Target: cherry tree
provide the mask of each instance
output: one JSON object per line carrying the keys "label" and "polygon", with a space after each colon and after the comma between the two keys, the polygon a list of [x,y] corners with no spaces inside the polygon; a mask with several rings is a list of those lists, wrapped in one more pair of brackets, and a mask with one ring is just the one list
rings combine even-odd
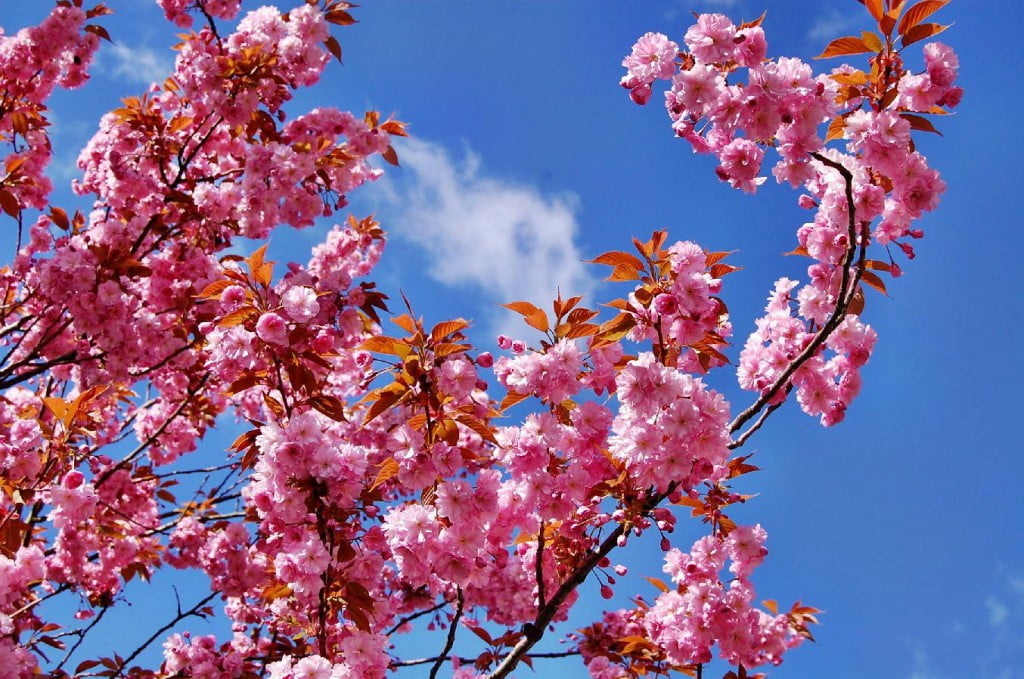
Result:
{"label": "cherry tree", "polygon": [[[678,42],[655,32],[641,36],[625,59],[622,85],[637,104],[647,104],[661,80],[671,130],[701,154],[711,154],[720,180],[751,194],[771,175],[796,189],[808,220],[797,228],[793,254],[810,259],[805,283],[781,277],[735,358],[735,376],[751,401],[735,409],[712,385],[734,371],[725,281],[738,266],[690,241],[672,241],[664,229],[593,259],[622,288],[621,297],[585,307],[580,296],[504,305],[527,324],[522,337],[498,336],[496,355],[472,346],[462,317],[426,327],[409,299],[388,297],[369,279],[386,245],[385,230],[371,217],[345,214],[346,196],[399,160],[391,141],[406,134],[402,121],[323,107],[295,115],[287,106],[296,91],[314,84],[341,48],[331,29],[353,23],[353,5],[339,0],[310,0],[286,12],[265,6],[240,16],[240,0],[158,0],[168,20],[185,30],[170,77],[105,115],[78,159],[81,211],[52,204],[48,100],[55,89],[81,86],[104,38],[106,5],[60,0],[40,24],[0,38],[0,202],[17,254],[0,272],[0,676],[263,677],[376,677],[408,667],[465,677],[504,677],[523,664],[583,662],[592,677],[700,675],[716,656],[732,667],[726,677],[745,678],[811,637],[818,610],[805,604],[756,603],[754,575],[767,553],[765,527],[733,522],[728,508],[749,498],[735,491],[735,479],[756,470],[743,448],[773,413],[790,401],[827,427],[838,423],[862,387],[860,374],[878,338],[864,319],[868,287],[884,292],[923,234],[918,220],[936,207],[945,184],[915,147],[913,135],[937,131],[931,121],[960,103],[955,52],[930,38],[946,28],[930,19],[948,0],[861,0],[873,30],[831,41],[819,58],[860,55],[863,62],[818,72],[798,58],[770,58],[763,19],[738,24],[720,14],[699,14]],[[81,646],[134,579],[173,581],[176,569],[205,573],[210,587],[182,604],[144,643],[85,658]],[[612,597],[626,571],[617,556],[649,532],[665,554],[650,591],[580,630],[562,626],[579,597]],[[337,214],[338,221],[306,262],[277,266],[261,246],[245,258],[227,250],[241,238],[264,240],[281,224],[303,229]],[[242,424],[242,433],[214,467],[189,462],[225,413]],[[408,658],[401,641],[425,623],[439,631],[433,656]],[[227,637],[188,635],[189,622],[216,612],[231,625]],[[674,527],[687,518],[705,523],[707,533],[691,545],[673,542]],[[538,641],[554,634],[569,639],[565,652],[538,652]],[[64,598],[68,619],[52,619],[44,602]],[[147,648],[161,644],[164,658],[144,668]]]}

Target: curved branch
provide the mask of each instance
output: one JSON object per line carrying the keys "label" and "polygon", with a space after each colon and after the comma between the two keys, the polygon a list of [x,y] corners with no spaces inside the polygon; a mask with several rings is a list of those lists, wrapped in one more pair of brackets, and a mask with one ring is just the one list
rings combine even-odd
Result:
{"label": "curved branch", "polygon": [[842,276],[837,304],[831,315],[814,336],[812,340],[797,357],[793,359],[787,367],[774,382],[754,403],[741,413],[730,423],[729,434],[734,433],[755,416],[785,388],[789,380],[798,369],[817,352],[844,318],[863,270],[864,262],[863,251],[866,246],[866,241],[861,243],[862,256],[855,275],[851,278],[850,269],[858,248],[856,215],[853,194],[853,175],[845,166],[814,151],[810,155],[821,163],[838,171],[844,179],[848,213],[848,243],[845,257],[842,263]]}
{"label": "curved branch", "polygon": [[[842,265],[842,276],[836,308],[805,349],[791,363],[767,391],[730,423],[729,432],[733,433],[758,414],[787,385],[794,372],[815,354],[843,319],[851,301],[864,266],[865,237],[860,244],[861,254],[856,273],[851,277],[850,269],[858,249],[855,207],[853,196],[853,174],[842,165],[818,153],[811,153],[814,158],[825,165],[839,171],[844,180],[849,216],[848,233],[849,241]],[[569,594],[582,584],[599,562],[618,546],[618,539],[632,527],[626,522],[618,525],[561,585],[549,600],[540,607],[534,621],[525,625],[523,637],[487,679],[502,679],[508,676],[518,663],[541,638],[545,629]],[[781,404],[773,404],[740,438],[730,444],[731,449],[741,446]],[[646,514],[655,508],[679,486],[678,482],[672,482],[666,492],[653,495],[645,503],[641,514]]]}

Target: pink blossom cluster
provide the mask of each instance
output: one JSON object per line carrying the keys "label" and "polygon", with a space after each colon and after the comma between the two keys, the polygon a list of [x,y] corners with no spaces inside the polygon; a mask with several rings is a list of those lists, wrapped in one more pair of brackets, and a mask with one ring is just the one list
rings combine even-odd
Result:
{"label": "pink blossom cluster", "polygon": [[[650,341],[683,347],[687,347],[702,341],[709,335],[723,339],[731,335],[732,327],[723,305],[717,297],[721,293],[722,280],[708,273],[706,255],[700,246],[689,241],[675,243],[667,249],[670,270],[668,283],[645,304],[639,298],[642,287],[629,296],[630,310],[638,325],[629,333],[629,339],[639,342]],[[694,352],[688,350],[680,363],[680,368],[689,372],[707,372],[707,367],[700,365]],[[710,366],[716,367],[723,364],[723,359],[713,360]]]}
{"label": "pink blossom cluster", "polygon": [[236,16],[240,8],[241,0],[157,0],[157,4],[164,10],[166,18],[182,28],[190,28],[193,22],[190,12],[201,10],[213,17],[226,20],[231,20]]}
{"label": "pink blossom cluster", "polygon": [[[296,89],[316,82],[328,60],[328,22],[345,4],[306,2],[287,14],[266,6],[247,14],[229,34],[216,26],[239,13],[239,0],[158,0],[169,20],[186,27],[197,17],[205,26],[184,38],[172,77],[107,115],[79,159],[78,192],[95,200],[88,214],[69,217],[56,209],[34,220],[11,268],[1,270],[5,387],[0,406],[0,670],[27,677],[37,672],[36,654],[20,647],[44,628],[36,591],[70,590],[84,597],[79,620],[116,601],[126,582],[165,567],[205,572],[232,628],[227,641],[175,631],[164,643],[163,675],[228,678],[263,673],[277,679],[384,676],[394,660],[391,631],[408,632],[421,614],[436,612],[430,625],[505,628],[506,648],[567,619],[581,581],[609,599],[626,568],[612,564],[611,550],[652,529],[661,533],[666,571],[676,584],[648,607],[609,613],[578,644],[592,677],[624,677],[623,657],[680,666],[711,661],[714,645],[732,666],[775,664],[805,637],[797,609],[780,616],[753,607],[752,573],[766,556],[761,526],[733,526],[720,507],[745,500],[729,484],[751,467],[734,457],[730,406],[703,376],[728,360],[719,352],[733,328],[719,295],[726,266],[692,242],[637,244],[646,264],[625,253],[606,253],[625,278],[642,279],[609,323],[590,322],[598,313],[554,303],[558,320],[538,349],[502,335],[500,358],[474,352],[461,332],[426,331],[411,315],[393,319],[409,337],[385,337],[378,318],[384,298],[366,278],[380,259],[385,237],[372,219],[334,227],[306,264],[292,263],[275,278],[263,248],[246,258],[220,255],[241,237],[266,239],[280,223],[302,228],[346,205],[346,194],[381,174],[369,162],[377,153],[393,161],[390,139],[403,126],[326,107],[290,119],[284,108]],[[767,149],[780,153],[773,175],[805,190],[799,204],[815,213],[798,231],[799,252],[812,258],[807,285],[780,278],[738,361],[741,386],[779,403],[792,391],[803,410],[833,425],[856,395],[877,335],[852,305],[858,285],[879,284],[884,262],[867,259],[867,245],[894,246],[913,257],[914,221],[935,206],[945,186],[909,138],[924,113],[959,103],[956,54],[938,42],[925,45],[925,71],[905,74],[897,57],[891,106],[877,105],[838,87],[857,74],[847,67],[818,77],[798,59],[769,60],[762,27],[705,13],[678,44],[655,32],[642,36],[623,63],[632,99],[645,104],[657,79],[672,81],[665,98],[674,131],[699,151],[717,154],[717,174],[735,188],[755,192]],[[53,87],[79,84],[96,43],[79,8],[61,6],[40,26],[0,40],[0,85],[40,112]],[[249,424],[224,465],[199,471],[222,480],[190,501],[170,494],[182,467],[174,467],[228,409]],[[47,141],[39,130],[26,132],[19,204],[45,208]],[[678,513],[665,500],[681,502],[713,522],[714,532],[684,553],[669,546]],[[509,404],[537,398],[539,409],[503,427]],[[134,433],[140,446],[116,461],[103,450]],[[818,129],[830,119],[846,150],[827,149]],[[45,75],[7,81],[18,58]],[[487,391],[488,370],[509,395],[500,405]],[[0,135],[14,140],[15,120],[4,107]],[[651,346],[627,356],[622,338]],[[456,661],[455,676],[478,676]],[[747,83],[729,82],[745,68]]]}
{"label": "pink blossom cluster", "polygon": [[175,633],[164,642],[164,671],[170,673],[189,672],[191,676],[215,679],[229,679],[243,675],[245,671],[252,671],[253,667],[246,660],[258,653],[259,649],[248,636],[236,633],[230,642],[218,646],[213,635],[195,637],[186,632],[181,634]]}
{"label": "pink blossom cluster", "polygon": [[503,386],[518,393],[535,395],[545,402],[556,404],[576,394],[581,388],[579,376],[583,363],[583,354],[573,341],[562,339],[544,353],[524,353],[514,358],[500,357],[495,364],[494,373]]}
{"label": "pink blossom cluster", "polygon": [[605,611],[601,621],[584,630],[585,634],[582,638],[574,635],[579,650],[592,679],[623,679],[629,675],[624,667],[613,660],[609,651],[622,646],[621,639],[642,637],[647,634],[643,624],[643,615],[637,610],[618,609],[618,611]]}
{"label": "pink blossom cluster", "polygon": [[959,59],[951,48],[941,43],[933,42],[925,45],[924,50],[925,71],[919,74],[906,73],[900,78],[898,86],[899,96],[894,104],[908,110],[924,112],[932,112],[933,107],[944,107],[955,108],[960,102],[963,95],[963,89],[953,84],[959,70]]}
{"label": "pink blossom cluster", "polygon": [[[924,46],[925,72],[916,75],[906,72],[899,77],[897,97],[889,109],[867,106],[863,97],[848,99],[841,121],[848,154],[826,149],[818,129],[840,111],[837,79],[852,74],[848,66],[816,77],[807,65],[796,59],[765,60],[766,44],[761,26],[736,27],[723,15],[703,14],[684,36],[688,51],[679,62],[673,61],[664,36],[643,35],[623,64],[629,70],[622,83],[641,104],[648,98],[636,93],[658,79],[673,79],[665,100],[676,134],[689,140],[695,151],[717,153],[719,160],[718,175],[735,187],[752,192],[764,178],[757,177],[767,145],[775,148],[781,157],[773,170],[776,179],[807,189],[799,204],[816,210],[814,218],[797,231],[801,251],[818,262],[808,268],[809,282],[794,293],[798,283],[781,278],[740,357],[739,378],[743,388],[765,392],[772,390],[790,362],[802,352],[838,305],[848,304],[853,292],[842,288],[851,249],[866,250],[872,238],[880,245],[896,244],[909,258],[914,256],[913,246],[900,239],[924,235],[911,223],[935,207],[946,185],[910,142],[911,121],[901,111],[933,112],[957,105],[963,93],[954,83],[959,63],[953,50],[937,42]],[[847,406],[860,390],[859,368],[866,362],[875,343],[875,332],[851,313],[842,321],[842,340],[834,334],[826,346],[835,353],[830,359],[817,353],[792,378],[802,408],[829,426],[842,420]],[[748,83],[732,85],[726,79],[742,66],[748,71]],[[852,176],[849,198],[846,179],[834,166],[841,166]],[[898,277],[900,270],[890,256],[889,272]],[[877,219],[877,226],[870,233],[866,226]],[[903,62],[894,56],[895,69]],[[776,402],[786,395],[776,391]],[[831,165],[813,158],[826,157]]]}
{"label": "pink blossom cluster", "polygon": [[364,677],[368,679],[377,679],[384,676],[390,660],[386,650],[388,641],[384,635],[355,631],[342,641],[340,645],[344,660],[340,662],[333,662],[317,654],[308,655],[301,658],[287,656],[267,666],[269,679],[353,679],[357,677]]}
{"label": "pink blossom cluster", "polygon": [[96,34],[84,31],[87,13],[81,8],[69,5],[54,7],[38,26],[25,28],[10,36],[0,35],[0,92],[4,92],[3,105],[0,109],[0,141],[12,143],[11,152],[4,157],[6,178],[0,184],[0,188],[11,193],[19,206],[45,210],[52,183],[43,173],[52,156],[49,138],[46,132],[45,102],[57,87],[69,89],[82,85],[88,78],[88,70],[100,41]]}
{"label": "pink blossom cluster", "polygon": [[[859,369],[866,363],[877,340],[877,333],[853,314],[847,314],[826,342],[825,347],[833,352],[827,359],[823,353],[814,354],[793,374],[792,383],[797,388],[797,399],[805,413],[820,417],[822,425],[829,426],[842,421],[848,404],[860,393],[861,383]],[[799,300],[791,293],[798,283],[784,278],[778,281],[766,307],[766,315],[757,320],[757,330],[750,335],[742,352],[737,372],[741,387],[755,391],[764,391],[777,381],[792,362],[805,348],[813,336],[803,321],[794,316],[794,306],[799,302],[799,312],[807,318],[810,312],[805,303],[817,290],[809,285],[800,290]]]}
{"label": "pink blossom cluster", "polygon": [[[795,633],[787,616],[782,614],[771,615],[754,607],[755,592],[749,576],[767,555],[765,530],[758,526],[738,526],[725,537],[709,536],[699,539],[687,555],[674,548],[667,554],[664,569],[679,586],[676,590],[662,593],[644,614],[643,624],[650,639],[658,645],[672,664],[706,663],[712,660],[712,647],[717,644],[720,656],[730,664],[751,669],[767,663],[777,665],[782,663],[784,652],[802,643],[803,637]],[[728,558],[729,568],[734,577],[725,585],[718,576]]]}
{"label": "pink blossom cluster", "polygon": [[[5,476],[17,487],[32,487],[43,469],[43,462],[40,451],[44,444],[43,433],[36,420],[23,416],[30,412],[38,412],[42,405],[37,396],[23,387],[13,387],[5,392],[0,400],[0,469],[4,470]],[[12,501],[4,487],[0,492],[0,498],[5,502]]]}
{"label": "pink blossom cluster", "polygon": [[616,394],[621,404],[612,425],[613,436],[609,439],[609,450],[614,458],[622,463],[641,488],[652,487],[664,493],[671,482],[681,482],[687,490],[704,480],[720,478],[725,471],[722,467],[728,454],[728,405],[722,395],[707,388],[700,378],[669,368],[655,360],[653,354],[645,352],[628,363],[618,376]]}
{"label": "pink blossom cluster", "polygon": [[[16,643],[19,635],[38,626],[39,620],[34,613],[16,615],[20,608],[28,601],[26,594],[32,585],[45,577],[45,561],[43,552],[38,545],[21,546],[11,558],[0,554],[0,666],[13,677],[29,677],[37,668],[37,659],[24,647]],[[3,520],[9,517],[0,516]]]}
{"label": "pink blossom cluster", "polygon": [[48,580],[78,587],[94,601],[110,600],[124,585],[122,570],[131,567],[140,570],[147,578],[160,563],[159,540],[154,534],[160,525],[155,494],[155,482],[135,480],[127,469],[113,467],[114,463],[99,456],[89,459],[91,471],[96,481],[86,480],[82,471],[74,470],[65,474],[60,484],[52,487],[48,492],[52,509],[50,519],[56,531],[53,553],[46,558],[46,574]]}
{"label": "pink blossom cluster", "polygon": [[[763,144],[774,139],[782,159],[776,167],[776,177],[789,179],[806,174],[807,154],[823,147],[817,132],[819,125],[835,112],[834,97],[837,85],[826,76],[813,77],[810,67],[798,59],[782,58],[775,61],[765,61],[767,46],[763,29],[759,26],[736,27],[727,17],[717,14],[701,14],[697,23],[688,30],[684,39],[689,51],[680,66],[670,58],[668,49],[653,49],[668,40],[665,36],[646,34],[634,47],[634,53],[623,62],[628,71],[622,82],[636,102],[645,104],[655,79],[671,80],[671,87],[665,94],[666,107],[673,122],[673,130],[692,144],[695,151],[716,153],[721,163],[716,170],[721,179],[747,192],[754,192],[765,178],[758,176],[764,156]],[[740,66],[748,68],[749,82],[742,84],[729,84],[727,77]],[[657,70],[644,64],[655,56],[659,58]]]}

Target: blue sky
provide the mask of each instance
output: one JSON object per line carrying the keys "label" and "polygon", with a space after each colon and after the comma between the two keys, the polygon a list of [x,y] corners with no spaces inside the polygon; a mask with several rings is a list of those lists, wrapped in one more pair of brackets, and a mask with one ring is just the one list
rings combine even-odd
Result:
{"label": "blue sky", "polygon": [[[965,98],[957,114],[938,122],[945,138],[920,136],[917,144],[950,185],[937,212],[925,217],[917,257],[889,287],[893,300],[869,292],[865,318],[879,331],[879,345],[864,373],[864,390],[841,425],[826,431],[792,405],[777,413],[749,445],[762,471],[747,477],[741,490],[760,494],[733,518],[762,524],[769,533],[769,559],[756,575],[759,595],[787,604],[797,598],[825,610],[815,643],[792,653],[771,676],[906,679],[1011,679],[1024,665],[1024,448],[1019,441],[1022,322],[1019,215],[1020,145],[1013,89],[1024,64],[1022,47],[1003,27],[1020,14],[1017,2],[956,0],[935,19],[955,26],[940,37],[959,52]],[[868,14],[856,1],[687,0],[618,4],[528,0],[512,3],[387,0],[356,9],[359,24],[336,32],[344,50],[345,66],[333,65],[321,85],[296,100],[292,113],[327,104],[360,112],[372,108],[410,122],[414,143],[399,149],[403,165],[382,182],[350,196],[357,216],[374,211],[394,236],[376,278],[389,295],[403,290],[430,322],[457,315],[474,319],[478,344],[491,349],[495,333],[512,329],[531,340],[530,330],[496,306],[519,298],[541,303],[549,291],[586,292],[591,303],[624,293],[598,284],[599,271],[580,262],[660,227],[713,250],[740,250],[730,261],[745,268],[727,279],[724,294],[741,344],[777,276],[801,276],[806,262],[784,257],[804,216],[793,191],[770,182],[754,198],[734,191],[714,177],[714,163],[673,138],[661,106],[635,107],[618,85],[623,57],[639,34],[661,30],[679,41],[694,9],[752,18],[766,7],[769,56],[814,56],[830,38],[870,28]],[[74,175],[73,159],[104,111],[167,73],[175,29],[162,21],[153,2],[110,0],[118,14],[103,19],[112,36],[85,90],[55,97],[55,180],[61,185]],[[329,225],[305,231],[278,231],[272,239],[273,256],[303,261]],[[8,33],[45,13],[48,3],[8,3],[0,11],[0,23]],[[659,576],[660,557],[652,540],[626,562]],[[712,382],[739,408],[749,401],[724,369]],[[577,676],[576,665],[546,665],[537,674]],[[702,529],[682,523],[676,537],[684,548]],[[579,622],[597,617],[601,600],[581,608]],[[138,588],[127,593],[142,609],[151,592]],[[78,200],[62,188],[54,199],[67,208]],[[167,596],[169,586],[156,582],[151,596]]]}

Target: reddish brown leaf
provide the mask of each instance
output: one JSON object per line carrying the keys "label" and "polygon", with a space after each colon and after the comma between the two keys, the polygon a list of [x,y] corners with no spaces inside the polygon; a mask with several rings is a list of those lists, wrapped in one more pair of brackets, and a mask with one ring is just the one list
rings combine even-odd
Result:
{"label": "reddish brown leaf", "polygon": [[858,286],[855,291],[847,308],[847,313],[855,315],[860,315],[863,311],[865,304],[865,298],[862,287]]}
{"label": "reddish brown leaf", "polygon": [[408,134],[405,128],[405,123],[393,119],[384,122],[379,128],[392,135],[406,137]]}
{"label": "reddish brown leaf", "polygon": [[220,319],[218,325],[224,327],[231,327],[243,324],[260,313],[257,309],[250,305],[246,305],[227,314]]}
{"label": "reddish brown leaf", "polygon": [[898,27],[898,33],[903,36],[910,30],[932,14],[948,4],[948,0],[923,0],[910,7],[899,22]]}
{"label": "reddish brown leaf", "polygon": [[943,136],[941,132],[935,128],[931,121],[921,116],[909,113],[901,113],[900,116],[909,122],[912,129],[934,133]]}
{"label": "reddish brown leaf", "polygon": [[510,390],[502,400],[499,406],[499,410],[504,411],[513,406],[530,397],[530,394],[523,394]]}
{"label": "reddish brown leaf", "polygon": [[13,193],[6,189],[0,189],[0,208],[11,217],[16,219],[20,216],[21,207],[18,200]]}
{"label": "reddish brown leaf", "polygon": [[611,273],[605,280],[610,281],[631,281],[640,279],[639,269],[627,264],[621,264],[616,266]]}
{"label": "reddish brown leaf", "polygon": [[404,396],[407,391],[399,385],[391,385],[391,388],[386,388],[379,391],[379,396],[367,412],[363,422],[367,424],[378,416]]}
{"label": "reddish brown leaf", "polygon": [[883,0],[866,0],[864,3],[872,17],[877,21],[881,21],[884,14]]}
{"label": "reddish brown leaf", "polygon": [[859,37],[846,36],[834,40],[830,42],[822,53],[815,57],[815,59],[822,59],[845,55],[866,53],[874,51]]}
{"label": "reddish brown leaf", "polygon": [[573,339],[584,337],[589,337],[597,334],[600,329],[599,325],[591,323],[581,323],[579,324],[573,325],[565,335],[566,338]]}
{"label": "reddish brown leaf", "polygon": [[876,274],[870,271],[863,271],[861,276],[864,283],[877,290],[883,294],[888,296],[884,281]]}
{"label": "reddish brown leaf", "polygon": [[85,32],[91,33],[104,40],[113,43],[108,31],[103,26],[97,25],[87,25],[83,28]]}
{"label": "reddish brown leaf", "polygon": [[842,138],[846,125],[846,121],[844,117],[840,116],[832,120],[827,129],[827,133],[824,141],[827,143],[833,140]]}
{"label": "reddish brown leaf", "polygon": [[382,336],[376,336],[366,339],[360,346],[361,349],[372,352],[393,355],[403,358],[407,357],[411,352],[411,347],[404,342],[393,338]]}
{"label": "reddish brown leaf", "polygon": [[344,26],[351,25],[358,22],[347,12],[340,9],[334,9],[325,13],[324,17],[328,22]]}
{"label": "reddish brown leaf", "polygon": [[737,251],[734,250],[732,251],[725,251],[709,252],[705,253],[705,262],[706,266],[711,267]]}
{"label": "reddish brown leaf", "polygon": [[530,316],[540,309],[531,303],[524,301],[518,301],[500,305],[503,307],[512,310],[525,316]]}
{"label": "reddish brown leaf", "polygon": [[324,46],[333,57],[340,63],[342,63],[342,49],[337,39],[333,36],[328,36],[323,42]]}
{"label": "reddish brown leaf", "polygon": [[380,464],[374,481],[370,487],[371,491],[375,489],[397,475],[400,469],[398,462],[393,458],[389,458]]}
{"label": "reddish brown leaf", "polygon": [[461,353],[465,352],[471,348],[471,344],[459,343],[440,343],[434,346],[434,357],[438,359],[446,357],[456,353]]}
{"label": "reddish brown leaf", "polygon": [[62,209],[55,206],[51,206],[49,216],[52,222],[61,229],[65,231],[69,230],[71,225],[67,213]]}
{"label": "reddish brown leaf", "polygon": [[440,322],[432,328],[430,335],[432,340],[436,342],[451,335],[469,327],[469,322],[461,318]]}
{"label": "reddish brown leaf", "polygon": [[836,73],[831,75],[830,78],[842,85],[849,85],[858,86],[866,84],[868,79],[867,74],[860,70],[856,70],[848,73]]}
{"label": "reddish brown leaf", "polygon": [[721,278],[730,273],[737,271],[742,270],[742,267],[722,263],[718,263],[710,267],[709,273],[714,278]]}
{"label": "reddish brown leaf", "polygon": [[385,161],[394,166],[398,167],[400,166],[397,154],[393,146],[389,145],[381,154]]}
{"label": "reddish brown leaf", "polygon": [[878,35],[871,31],[862,31],[861,36],[863,43],[873,52],[881,52],[883,48],[883,44]]}
{"label": "reddish brown leaf", "polygon": [[549,320],[545,311],[538,308],[536,311],[525,317],[525,322],[532,327],[544,333],[548,332],[550,328]]}
{"label": "reddish brown leaf", "polygon": [[223,291],[235,283],[233,281],[226,279],[221,279],[211,283],[205,287],[201,293],[195,296],[200,299],[206,299],[219,298]]}
{"label": "reddish brown leaf", "polygon": [[740,24],[737,28],[739,30],[760,26],[763,22],[766,17],[767,10],[764,10],[760,16],[756,19],[750,21],[746,21]]}
{"label": "reddish brown leaf", "polygon": [[407,332],[413,334],[417,331],[415,321],[407,314],[403,314],[392,318],[391,321]]}
{"label": "reddish brown leaf", "polygon": [[610,251],[600,255],[592,260],[588,260],[592,263],[604,264],[616,267],[622,265],[626,265],[637,270],[642,270],[644,266],[643,262],[638,258],[629,253],[620,251]]}
{"label": "reddish brown leaf", "polygon": [[481,627],[471,626],[468,628],[477,636],[488,645],[493,645],[494,642],[493,639],[487,630]]}
{"label": "reddish brown leaf", "polygon": [[646,577],[646,580],[649,582],[662,592],[667,592],[671,589],[661,580],[657,578],[653,577]]}
{"label": "reddish brown leaf", "polygon": [[497,446],[497,441],[491,428],[487,426],[484,422],[474,417],[467,415],[462,415],[457,417],[457,421],[470,429],[479,435],[483,439]]}
{"label": "reddish brown leaf", "polygon": [[942,25],[935,23],[921,23],[909,29],[907,33],[903,34],[902,39],[903,48],[917,42],[929,38],[942,32],[952,25]]}
{"label": "reddish brown leaf", "polygon": [[572,310],[568,315],[567,320],[570,324],[575,324],[587,322],[598,315],[598,311],[580,307]]}

